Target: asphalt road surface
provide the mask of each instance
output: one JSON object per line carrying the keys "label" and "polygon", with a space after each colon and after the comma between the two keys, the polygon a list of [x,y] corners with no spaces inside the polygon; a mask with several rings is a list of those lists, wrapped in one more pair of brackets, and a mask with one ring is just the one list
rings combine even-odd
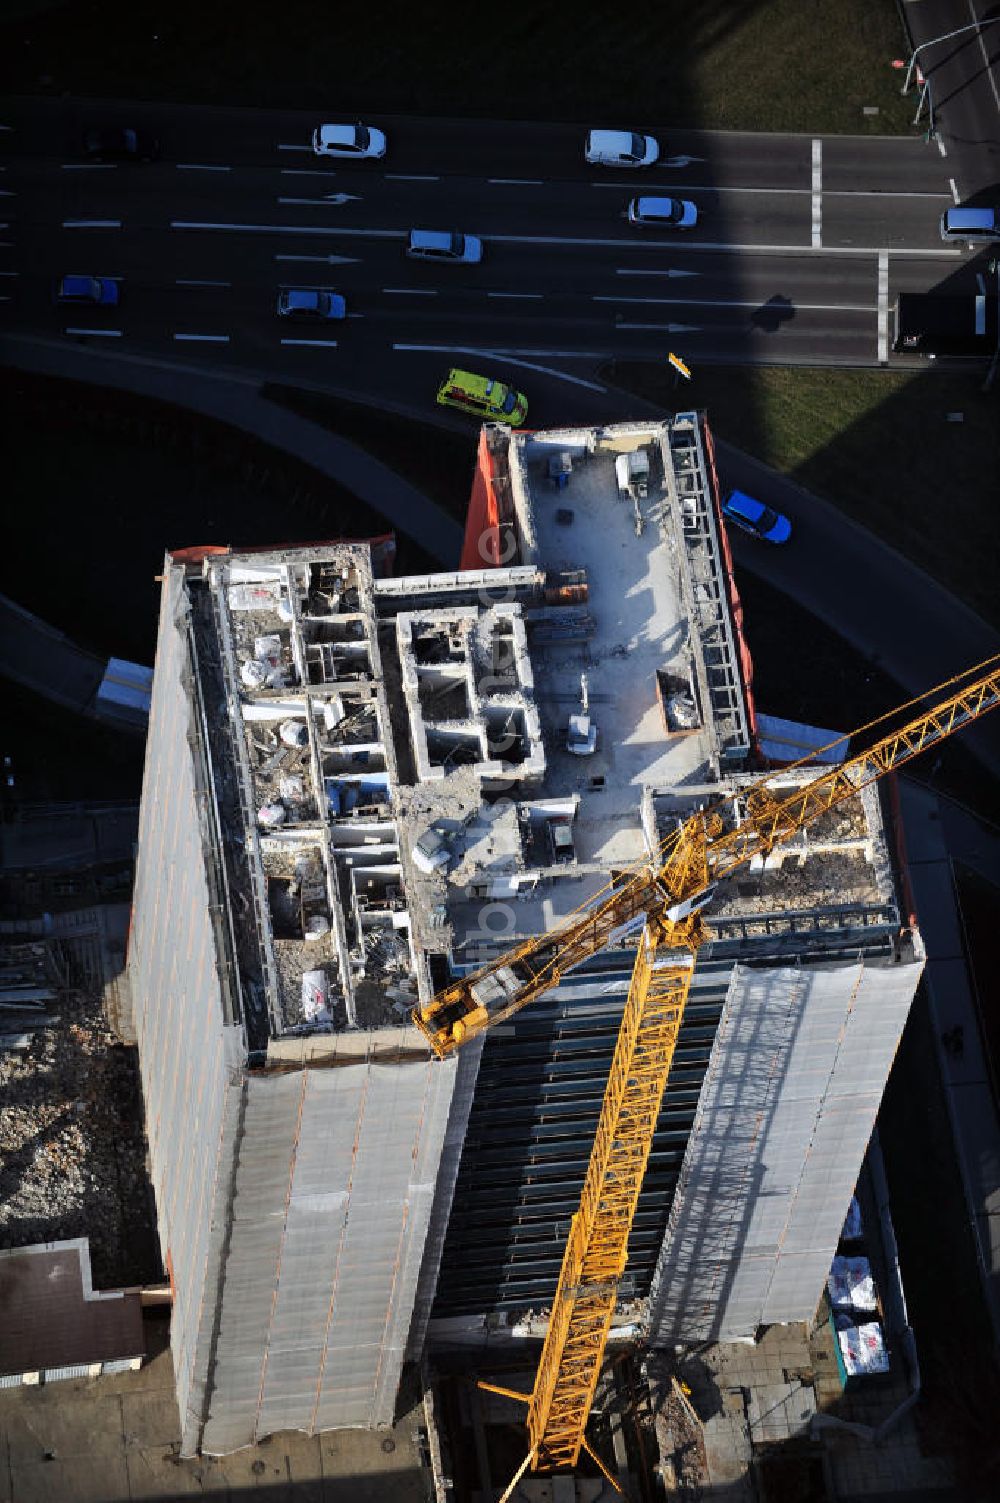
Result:
{"label": "asphalt road surface", "polygon": [[[583,162],[583,130],[565,126],[371,117],[388,134],[388,156],[376,163],[316,159],[308,144],[315,117],[292,113],[22,98],[6,101],[0,120],[0,329],[106,344],[148,355],[199,361],[423,403],[449,363],[483,365],[532,391],[532,371],[558,377],[552,386],[594,387],[598,365],[608,358],[660,358],[672,348],[689,360],[874,365],[890,360],[890,308],[899,290],[974,289],[982,258],[938,239],[938,215],[958,195],[953,162],[920,139],[661,131],[662,161],[640,173],[593,168]],[[162,143],[162,158],[151,164],[90,165],[80,150],[85,129],[129,124],[153,132]],[[465,230],[485,240],[482,264],[431,266],[405,258],[410,227]],[[700,210],[696,228],[668,233],[629,225],[624,216],[630,196],[639,192],[688,196]],[[291,326],[274,312],[280,287],[332,288],[347,298],[346,321]],[[121,305],[113,309],[55,307],[53,286],[67,272],[118,279]],[[532,419],[551,420],[533,404]]]}

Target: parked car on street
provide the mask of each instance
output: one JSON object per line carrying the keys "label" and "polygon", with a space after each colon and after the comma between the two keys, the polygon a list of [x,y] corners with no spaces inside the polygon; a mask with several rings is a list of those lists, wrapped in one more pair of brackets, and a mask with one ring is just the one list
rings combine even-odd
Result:
{"label": "parked car on street", "polygon": [[501,382],[460,369],[452,368],[437,392],[437,404],[454,407],[485,419],[498,421],[517,427],[523,425],[529,405],[525,396]]}
{"label": "parked car on street", "polygon": [[346,317],[346,302],[341,294],[321,289],[301,289],[281,288],[278,293],[277,312],[279,316],[305,321],[339,320]]}
{"label": "parked car on street", "polygon": [[406,253],[410,258],[438,261],[453,261],[471,264],[481,262],[483,253],[482,241],[476,236],[453,232],[444,232],[414,229],[409,232]]}
{"label": "parked car on street", "polygon": [[773,544],[785,543],[791,536],[791,523],[786,517],[741,491],[733,490],[729,494],[722,507],[723,514],[728,521],[753,536]]}
{"label": "parked car on street", "polygon": [[120,302],[120,289],[117,281],[107,278],[78,275],[66,275],[56,283],[55,302],[61,305],[84,305],[106,307],[116,307]]}
{"label": "parked car on street", "polygon": [[696,205],[689,201],[670,197],[638,196],[629,201],[627,219],[634,224],[665,228],[688,228],[696,225],[698,215]]}
{"label": "parked car on street", "polygon": [[129,127],[121,128],[95,129],[87,131],[83,139],[84,154],[91,160],[107,162],[116,161],[152,161],[159,157],[160,151],[159,141],[148,132]]}
{"label": "parked car on street", "polygon": [[942,241],[992,242],[1000,240],[1000,207],[963,207],[957,206],[946,209],[942,214],[940,221],[940,233]]}
{"label": "parked car on street", "polygon": [[649,166],[656,162],[661,150],[656,139],[649,135],[621,130],[594,129],[589,132],[586,139],[585,157],[588,164],[621,168],[635,168]]}
{"label": "parked car on street", "polygon": [[381,130],[359,122],[351,124],[324,124],[317,127],[312,134],[312,147],[315,154],[340,158],[374,159],[384,157],[386,150],[386,137]]}

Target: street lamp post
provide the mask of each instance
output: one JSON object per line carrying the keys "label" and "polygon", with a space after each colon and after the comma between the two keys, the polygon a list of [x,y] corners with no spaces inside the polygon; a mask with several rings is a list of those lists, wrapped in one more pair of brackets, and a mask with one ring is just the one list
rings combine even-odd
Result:
{"label": "street lamp post", "polygon": [[[973,22],[922,43],[915,47],[909,59],[905,81],[900,94],[905,95],[909,92],[917,62],[918,54],[925,49],[970,31],[980,31],[985,27],[1000,20],[999,16]],[[926,92],[927,85],[925,80],[924,91]]]}

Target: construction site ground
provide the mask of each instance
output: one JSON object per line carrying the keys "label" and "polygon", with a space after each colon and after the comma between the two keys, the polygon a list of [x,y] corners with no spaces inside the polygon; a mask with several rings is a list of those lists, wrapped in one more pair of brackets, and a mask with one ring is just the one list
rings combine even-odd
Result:
{"label": "construction site ground", "polygon": [[112,1377],[54,1382],[44,1386],[0,1390],[0,1503],[122,1503],[153,1499],[160,1503],[206,1495],[230,1503],[251,1493],[256,1503],[423,1503],[430,1490],[420,1459],[418,1431],[422,1418],[415,1387],[401,1404],[402,1417],[391,1432],[341,1431],[314,1437],[290,1431],[223,1458],[181,1459],[178,1454],[180,1432],[165,1319],[146,1321],[150,1358],[140,1371]]}

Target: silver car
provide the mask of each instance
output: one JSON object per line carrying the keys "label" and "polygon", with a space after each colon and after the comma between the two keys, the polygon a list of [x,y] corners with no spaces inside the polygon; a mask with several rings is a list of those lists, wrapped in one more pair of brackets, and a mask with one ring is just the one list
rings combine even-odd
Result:
{"label": "silver car", "polygon": [[380,129],[357,122],[352,124],[322,124],[315,129],[312,136],[312,148],[315,155],[343,158],[375,159],[383,157],[386,151],[386,137]]}
{"label": "silver car", "polygon": [[481,262],[483,254],[482,242],[477,236],[455,232],[444,232],[413,229],[409,234],[406,250],[407,257],[437,261],[452,261],[470,264]]}

